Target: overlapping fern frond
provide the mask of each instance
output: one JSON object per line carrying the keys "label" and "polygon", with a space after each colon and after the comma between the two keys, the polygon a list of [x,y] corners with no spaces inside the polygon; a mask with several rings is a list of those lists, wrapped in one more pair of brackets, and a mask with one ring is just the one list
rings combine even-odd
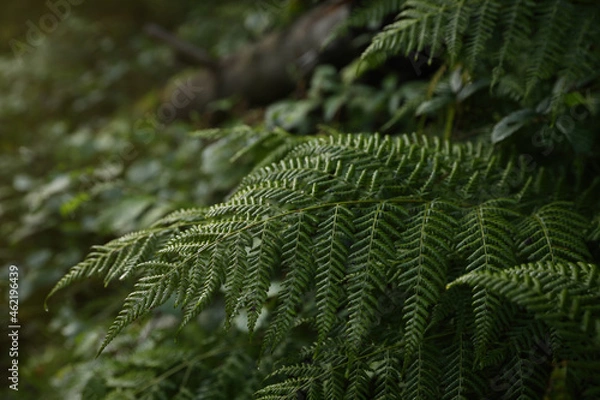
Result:
{"label": "overlapping fern frond", "polygon": [[[257,169],[246,178],[228,201],[208,208],[174,213],[147,230],[123,237],[96,249],[59,282],[51,294],[81,278],[100,276],[108,283],[116,278],[136,277],[136,284],[102,344],[103,349],[127,324],[173,297],[183,312],[182,326],[191,322],[219,296],[224,296],[227,325],[244,312],[249,331],[261,332],[264,352],[275,352],[302,321],[315,327],[312,345],[269,378],[268,385],[256,394],[261,398],[290,398],[302,392],[313,398],[478,398],[496,390],[487,383],[494,377],[536,380],[536,385],[525,384],[527,390],[543,392],[551,363],[581,356],[588,360],[580,369],[600,367],[591,357],[600,349],[600,288],[596,263],[586,246],[597,237],[591,234],[589,207],[577,208],[567,192],[558,192],[546,174],[532,175],[482,146],[456,145],[416,136],[336,135],[306,139],[287,145],[281,159]],[[524,314],[539,322],[539,332],[556,337],[555,355],[532,374],[522,370],[527,343],[505,344],[511,331],[528,326]],[[274,282],[280,282],[276,304],[267,306],[268,293]],[[543,198],[550,192],[556,200],[545,204]],[[509,399],[521,394],[504,388]]]}
{"label": "overlapping fern frond", "polygon": [[[600,57],[592,48],[600,39],[600,10],[594,2],[567,0],[546,0],[542,1],[522,0],[501,1],[497,0],[406,0],[401,8],[395,1],[377,2],[370,6],[371,14],[388,10],[400,10],[395,21],[384,28],[374,39],[363,55],[363,59],[371,64],[377,64],[391,55],[402,54],[425,53],[431,60],[447,52],[451,64],[464,61],[471,70],[483,62],[493,68],[493,86],[508,72],[525,68],[526,76],[524,87],[525,93],[531,93],[538,83],[555,75],[567,76],[571,81],[595,76]],[[360,14],[370,15],[366,10]]]}

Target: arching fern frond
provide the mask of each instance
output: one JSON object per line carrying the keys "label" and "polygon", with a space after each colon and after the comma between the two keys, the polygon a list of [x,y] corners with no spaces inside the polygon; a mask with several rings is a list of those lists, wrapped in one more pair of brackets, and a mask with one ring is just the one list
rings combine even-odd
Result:
{"label": "arching fern frond", "polygon": [[[389,396],[435,398],[480,398],[494,390],[484,383],[506,370],[514,371],[528,343],[506,346],[506,336],[533,318],[544,322],[537,329],[556,335],[556,351],[569,357],[582,356],[581,344],[598,333],[599,282],[596,265],[576,263],[594,261],[586,246],[594,237],[588,224],[590,208],[577,208],[567,186],[553,185],[551,174],[528,175],[514,159],[480,145],[455,145],[422,136],[334,135],[295,142],[281,158],[250,173],[226,202],[206,208],[172,213],[149,229],[117,239],[92,252],[88,258],[73,268],[56,286],[51,294],[80,278],[98,276],[109,282],[120,276],[137,280],[106,336],[101,349],[134,320],[171,299],[183,310],[181,326],[191,323],[221,295],[225,303],[224,326],[235,330],[234,318],[244,314],[247,329],[263,342],[263,356],[283,352],[303,325],[311,325],[303,334],[304,350],[298,355],[296,350],[257,394],[261,398],[289,398],[301,393],[317,398],[385,398]],[[543,365],[533,378],[539,385],[547,365]],[[546,204],[544,193],[550,193],[555,201]],[[277,285],[272,298],[268,291]]]}
{"label": "arching fern frond", "polygon": [[531,312],[535,317],[544,321],[558,331],[561,336],[567,337],[578,336],[576,332],[581,332],[591,335],[587,338],[595,347],[600,346],[600,323],[591,324],[592,320],[597,321],[600,314],[599,302],[600,298],[600,277],[597,265],[581,263],[564,263],[539,262],[534,264],[526,264],[497,272],[472,272],[459,278],[449,285],[467,284],[471,286],[480,285],[504,297]]}
{"label": "arching fern frond", "polygon": [[521,0],[500,1],[496,0],[437,0],[433,1],[407,0],[393,23],[386,26],[377,34],[361,58],[370,65],[377,65],[392,55],[422,53],[429,55],[429,62],[442,54],[447,54],[450,65],[465,64],[473,73],[478,65],[487,65],[493,72],[492,87],[496,86],[505,77],[516,71],[526,71],[526,80],[519,83],[520,89],[527,97],[539,83],[559,74],[568,77],[571,82],[586,78],[598,68],[600,58],[593,48],[600,38],[600,30],[597,23],[600,10],[594,2],[583,2],[572,0],[545,0],[541,1]]}
{"label": "arching fern frond", "polygon": [[563,202],[555,202],[542,207],[521,223],[518,229],[518,236],[520,256],[528,260],[550,261],[555,263],[561,261],[588,261],[590,256],[585,243],[585,233],[590,224],[571,209],[571,204]]}
{"label": "arching fern frond", "polygon": [[447,268],[452,254],[446,238],[455,236],[456,222],[449,211],[453,205],[438,201],[433,201],[424,204],[407,223],[407,228],[400,241],[398,272],[392,277],[392,281],[409,293],[402,311],[405,321],[405,364],[411,359],[413,354],[421,344],[429,319],[432,306],[436,304],[446,281]]}

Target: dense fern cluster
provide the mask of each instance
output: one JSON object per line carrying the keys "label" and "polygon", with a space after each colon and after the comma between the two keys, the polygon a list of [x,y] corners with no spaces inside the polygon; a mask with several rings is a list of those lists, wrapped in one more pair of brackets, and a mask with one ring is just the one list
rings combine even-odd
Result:
{"label": "dense fern cluster", "polygon": [[[247,328],[261,339],[264,355],[281,353],[298,327],[308,326],[315,333],[299,354],[289,353],[256,394],[258,398],[294,398],[302,392],[310,398],[404,398],[435,399],[488,398],[540,398],[547,390],[552,396],[565,389],[583,399],[598,398],[600,387],[594,379],[600,366],[600,280],[597,263],[589,249],[598,247],[598,211],[596,182],[569,189],[564,180],[539,168],[533,172],[522,159],[504,158],[485,146],[457,145],[416,136],[339,135],[295,140],[283,139],[280,133],[278,158],[249,174],[228,201],[208,208],[181,211],[166,217],[150,229],[133,233],[98,247],[58,283],[51,294],[77,280],[100,275],[107,282],[134,276],[136,284],[104,340],[102,349],[132,321],[172,298],[183,311],[182,326],[192,322],[218,298],[224,298],[227,327],[240,314],[246,315]],[[276,302],[267,300],[275,293]]]}
{"label": "dense fern cluster", "polygon": [[599,7],[592,1],[556,0],[533,1],[529,0],[512,0],[508,1],[492,0],[407,0],[403,1],[381,0],[368,6],[354,17],[354,23],[360,24],[379,19],[394,12],[398,14],[398,19],[377,35],[363,57],[373,62],[398,53],[409,54],[416,52],[426,52],[430,59],[440,55],[443,51],[448,53],[452,64],[459,60],[473,69],[482,62],[492,63],[494,83],[503,75],[523,68],[526,72],[522,84],[526,94],[531,92],[537,83],[558,74],[568,77],[572,81],[597,75],[595,68],[600,62],[600,55],[589,47],[600,41]]}
{"label": "dense fern cluster", "polygon": [[[512,138],[523,146],[528,140],[532,152],[542,152],[544,156],[557,149],[587,154],[598,153],[597,131],[593,129],[600,119],[600,53],[597,48],[600,37],[600,8],[598,2],[573,0],[460,0],[380,0],[366,3],[353,14],[348,24],[362,26],[384,26],[375,36],[361,58],[365,66],[375,66],[391,56],[404,55],[412,59],[415,72],[420,76],[424,63],[434,64],[438,70],[428,82],[420,88],[407,87],[403,90],[411,93],[390,121],[381,128],[385,130],[394,125],[421,132],[438,132],[444,128],[444,138],[467,137],[484,134],[494,143],[506,140],[518,131],[525,140]],[[411,113],[422,118],[416,129],[404,118]],[[426,128],[423,122],[426,116],[430,122]]]}

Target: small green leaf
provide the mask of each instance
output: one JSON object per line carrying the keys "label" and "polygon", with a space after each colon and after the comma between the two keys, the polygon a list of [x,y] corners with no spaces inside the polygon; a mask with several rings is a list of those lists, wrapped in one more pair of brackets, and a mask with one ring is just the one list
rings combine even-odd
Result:
{"label": "small green leaf", "polygon": [[491,137],[492,143],[497,143],[507,138],[533,119],[537,114],[530,109],[523,109],[512,113],[505,117],[499,122],[495,126],[492,132],[492,136]]}
{"label": "small green leaf", "polygon": [[425,114],[432,114],[438,111],[448,104],[455,100],[449,96],[441,96],[443,97],[438,97],[424,102],[418,107],[416,111],[416,115],[419,116]]}

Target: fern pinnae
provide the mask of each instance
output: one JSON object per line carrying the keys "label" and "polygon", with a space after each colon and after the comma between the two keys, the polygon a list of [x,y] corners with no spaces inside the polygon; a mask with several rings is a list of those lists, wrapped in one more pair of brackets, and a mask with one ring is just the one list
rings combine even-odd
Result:
{"label": "fern pinnae", "polygon": [[377,311],[377,303],[376,294],[381,291],[385,284],[386,268],[395,257],[394,244],[400,237],[401,221],[406,212],[402,207],[388,203],[382,202],[371,207],[354,222],[356,230],[356,239],[350,250],[348,278],[348,306],[349,318],[346,330],[351,347],[356,349],[360,348],[361,341],[372,325]]}
{"label": "fern pinnae", "polygon": [[[464,227],[457,236],[457,250],[469,263],[465,268],[466,272],[477,271],[495,271],[516,265],[515,250],[513,239],[514,233],[506,217],[514,217],[519,215],[512,210],[502,207],[515,202],[509,199],[501,199],[488,201],[475,207],[463,217],[460,226]],[[491,343],[496,339],[497,333],[501,331],[503,308],[497,296],[484,288],[477,286],[473,288],[472,303],[474,314],[474,338],[476,359],[481,360]]]}
{"label": "fern pinnae", "polygon": [[145,238],[136,242],[131,247],[129,251],[120,253],[118,257],[106,274],[104,281],[106,286],[110,281],[116,277],[120,280],[124,279],[139,265],[148,259],[154,254],[158,245],[159,238],[158,235],[151,234]]}
{"label": "fern pinnae", "polygon": [[442,400],[466,399],[475,397],[480,399],[484,397],[483,393],[479,390],[482,386],[474,372],[474,360],[473,358],[474,350],[471,346],[471,342],[461,333],[452,344],[442,351],[444,369],[441,380],[443,388]]}
{"label": "fern pinnae", "polygon": [[228,254],[227,242],[217,241],[210,244],[204,252],[209,254],[199,253],[195,262],[190,269],[192,277],[188,285],[183,303],[184,307],[184,311],[181,323],[179,329],[180,330],[202,311],[208,304],[222,284],[225,276],[226,262]]}
{"label": "fern pinnae", "polygon": [[419,187],[416,191],[419,195],[423,195],[429,192],[436,181],[440,173],[440,160],[439,162],[440,157],[436,154],[433,158],[433,163],[432,163],[430,172],[428,177],[421,187]]}
{"label": "fern pinnae", "polygon": [[[105,276],[105,284],[116,277],[117,275],[122,276],[124,272],[132,267],[127,256],[132,254],[137,257],[139,262],[143,258],[149,256],[148,252],[154,248],[139,246],[156,232],[151,229],[143,231],[135,232],[113,240],[105,245],[99,246],[92,246],[92,250],[88,257],[70,269],[68,273],[58,281],[46,297],[44,306],[47,310],[47,303],[48,299],[61,289],[71,284],[76,281],[94,276]],[[161,235],[165,235],[169,232],[162,232]]]}
{"label": "fern pinnae", "polygon": [[242,306],[243,288],[246,283],[247,272],[249,267],[247,253],[247,249],[251,247],[252,243],[252,236],[248,230],[240,230],[233,234],[229,243],[232,248],[231,253],[231,259],[227,268],[224,288],[225,294],[226,327],[230,326],[231,322]]}
{"label": "fern pinnae", "polygon": [[451,13],[448,18],[448,21],[446,35],[446,41],[447,48],[450,58],[451,65],[454,65],[462,46],[464,32],[467,30],[470,18],[470,13],[472,12],[470,4],[467,0],[454,1],[453,7],[449,10]]}
{"label": "fern pinnae", "polygon": [[[583,283],[589,275],[597,277],[596,266],[592,264],[586,264],[538,262],[520,266],[494,273],[486,272],[473,272],[456,279],[450,286],[458,284],[481,285],[526,309],[567,337],[576,336],[578,332],[595,329],[594,336],[585,340],[595,342],[596,346],[600,344],[600,328],[586,325],[585,321],[590,318],[585,312],[599,313],[600,310],[586,306],[585,311],[581,304],[596,304],[600,298],[600,293],[597,289],[598,281],[590,288]],[[565,319],[565,307],[569,304],[568,318]]]}
{"label": "fern pinnae", "polygon": [[425,340],[418,345],[414,352],[412,359],[412,363],[405,369],[406,373],[403,380],[402,398],[415,399],[428,399],[432,400],[439,399],[439,386],[440,371],[439,360],[440,356],[438,347],[432,345],[430,340]]}
{"label": "fern pinnae", "polygon": [[401,374],[400,372],[401,368],[401,355],[394,349],[384,349],[376,353],[372,360],[372,364],[374,365],[375,389],[375,400],[384,400],[396,398],[400,390]]}
{"label": "fern pinnae", "polygon": [[369,26],[380,24],[386,16],[399,12],[404,4],[405,0],[374,0],[372,4],[360,6],[357,10],[352,13],[347,24],[349,26],[360,26],[371,25]]}
{"label": "fern pinnae", "polygon": [[469,33],[469,37],[467,41],[466,54],[466,61],[472,71],[479,60],[479,56],[485,48],[486,43],[490,40],[496,27],[497,20],[500,7],[498,0],[484,0],[482,4],[475,10],[476,14],[474,16],[475,19],[473,28]]}
{"label": "fern pinnae", "polygon": [[353,223],[354,215],[352,211],[342,205],[333,205],[325,214],[317,229],[315,241],[320,244],[315,256],[317,265],[316,276],[316,296],[318,313],[317,320],[319,331],[319,342],[322,343],[336,321],[337,308],[341,305],[343,294],[342,282],[346,272],[346,263],[349,251],[349,244],[353,241],[354,231]]}
{"label": "fern pinnae", "polygon": [[432,62],[434,57],[435,57],[440,53],[443,46],[444,40],[443,42],[442,25],[443,21],[445,21],[446,8],[446,4],[443,4],[440,9],[438,13],[434,17],[434,21],[435,21],[433,29],[431,33],[431,37],[430,41],[431,45],[428,62],[430,65]]}
{"label": "fern pinnae", "polygon": [[279,304],[274,312],[274,316],[268,327],[263,345],[263,352],[267,349],[275,347],[288,334],[297,315],[303,297],[315,279],[316,265],[311,248],[313,244],[312,240],[318,220],[308,212],[300,211],[290,216],[287,222],[291,225],[283,231],[282,238],[281,263],[286,276],[282,284],[283,288]]}
{"label": "fern pinnae", "polygon": [[546,363],[535,362],[536,360],[526,353],[523,355],[519,353],[515,353],[502,373],[493,384],[499,390],[505,390],[504,394],[505,398],[513,398],[527,400],[538,400],[543,393],[545,388],[544,382],[548,367]]}
{"label": "fern pinnae", "polygon": [[533,47],[535,51],[529,63],[527,72],[526,95],[530,93],[539,81],[549,78],[556,69],[559,59],[563,56],[562,52],[565,46],[563,42],[564,34],[565,30],[569,28],[572,16],[573,9],[569,2],[562,0],[547,0],[540,6],[541,16],[538,24],[539,30],[534,39]]}
{"label": "fern pinnae", "polygon": [[152,309],[162,304],[168,300],[176,289],[175,285],[176,281],[169,276],[176,270],[172,270],[163,274],[145,276],[139,279],[134,286],[134,291],[129,294],[125,300],[122,309],[115,320],[111,325],[108,330],[97,354],[98,356],[118,334],[129,324],[141,316],[146,314]]}
{"label": "fern pinnae", "polygon": [[519,44],[529,43],[530,39],[531,24],[529,22],[533,16],[532,14],[535,4],[533,0],[508,0],[510,1],[502,11],[501,23],[503,30],[502,45],[499,49],[496,66],[493,71],[493,76],[491,85],[493,88],[504,74],[505,64],[511,60],[515,59],[517,53],[520,48]]}
{"label": "fern pinnae", "polygon": [[516,261],[514,254],[513,232],[511,226],[506,217],[515,217],[519,214],[502,206],[515,203],[509,199],[500,200],[491,200],[476,206],[465,215],[459,225],[463,228],[457,236],[457,251],[465,256],[469,263],[465,268],[467,272],[478,270],[494,270],[509,267],[515,265]]}
{"label": "fern pinnae", "polygon": [[401,251],[399,261],[399,270],[391,280],[401,287],[405,288],[410,294],[403,307],[402,313],[406,324],[404,338],[406,342],[405,355],[405,366],[423,339],[431,308],[437,301],[445,285],[447,268],[451,251],[449,246],[444,238],[453,237],[456,221],[447,210],[452,208],[451,204],[440,201],[432,201],[424,203],[409,221],[406,229],[401,239]]}
{"label": "fern pinnae", "polygon": [[589,225],[582,216],[570,209],[572,205],[567,202],[554,202],[542,207],[521,223],[518,230],[519,248],[520,255],[530,260],[544,261],[549,260],[553,262],[564,261],[585,261],[589,259],[589,252],[585,243],[585,232]]}
{"label": "fern pinnae", "polygon": [[199,222],[205,220],[205,214],[206,210],[205,206],[200,208],[190,208],[177,210],[170,213],[160,219],[153,224],[152,223],[152,228],[165,227],[174,226],[172,225],[180,226],[185,223],[190,224]]}
{"label": "fern pinnae", "polygon": [[259,230],[255,234],[258,240],[249,250],[248,258],[247,277],[248,281],[245,286],[243,294],[248,315],[247,325],[250,332],[254,331],[259,316],[262,310],[262,306],[267,297],[267,292],[270,285],[272,271],[279,263],[281,244],[280,230],[283,225],[277,220],[265,220]]}
{"label": "fern pinnae", "polygon": [[427,160],[426,161],[427,152],[425,148],[421,148],[419,161],[416,164],[413,170],[403,183],[406,187],[411,187],[421,174],[426,164]]}

